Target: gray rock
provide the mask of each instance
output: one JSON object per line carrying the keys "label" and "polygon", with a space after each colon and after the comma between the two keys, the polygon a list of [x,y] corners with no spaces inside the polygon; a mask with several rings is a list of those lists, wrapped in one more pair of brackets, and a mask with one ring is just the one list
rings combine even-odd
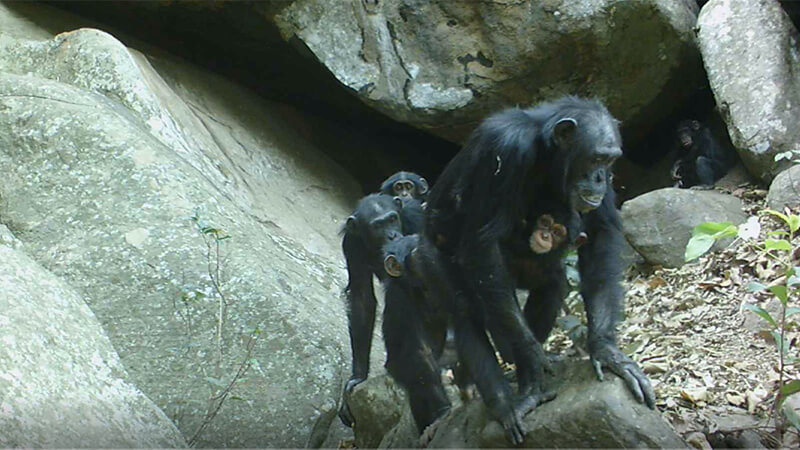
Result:
{"label": "gray rock", "polygon": [[[622,205],[621,214],[624,234],[629,243],[650,263],[670,267],[679,267],[683,265],[685,249],[694,227],[705,222],[731,222],[735,224],[743,223],[747,218],[742,211],[743,205],[740,200],[732,196],[713,191],[670,188],[665,188],[642,195],[626,202]],[[719,242],[716,248],[720,248],[726,242]]]}
{"label": "gray rock", "polygon": [[[523,447],[534,448],[578,448],[582,447],[603,448],[677,448],[687,446],[657,411],[651,410],[635,401],[621,379],[610,374],[604,382],[597,381],[589,362],[581,360],[568,360],[555,372],[559,374],[559,379],[549,380],[558,393],[556,399],[540,406],[524,418],[524,425],[527,430]],[[487,416],[486,410],[480,399],[475,399],[460,406],[455,406],[449,415],[443,419],[428,447],[433,448],[504,448],[509,446],[501,426]],[[419,446],[416,431],[408,411],[404,411],[399,422],[381,443],[380,448],[405,448]]]}
{"label": "gray rock", "polygon": [[691,91],[690,87],[702,78],[692,30],[696,20],[697,4],[689,0],[646,0],[634,2],[603,0],[588,2],[503,2],[403,1],[399,0],[359,1],[295,0],[274,17],[284,39],[305,46],[340,82],[358,94],[363,101],[395,119],[421,127],[453,141],[461,141],[480,119],[492,111],[516,104],[527,105],[568,93],[596,96],[606,101],[611,111],[635,130],[634,121],[652,125]]}
{"label": "gray rock", "polygon": [[772,182],[767,195],[767,202],[770,208],[780,211],[786,206],[795,207],[800,205],[800,165],[795,165],[779,173]]}
{"label": "gray rock", "polygon": [[0,330],[0,447],[119,448],[160,448],[185,447],[185,442],[180,432],[165,414],[132,383],[102,327],[79,293],[62,280],[43,268],[20,250],[20,242],[3,225],[0,234]]}
{"label": "gray rock", "polygon": [[[268,103],[222,79],[163,57],[148,57],[126,48],[106,32],[84,29],[50,38],[30,20],[20,19],[0,3],[0,23],[13,25],[0,31],[0,196],[2,200],[0,218],[19,239],[31,257],[82,295],[106,331],[133,383],[155,402],[189,439],[202,423],[209,408],[209,397],[230,381],[245,357],[249,331],[257,327],[262,331],[251,356],[257,360],[200,437],[200,447],[296,447],[320,443],[332,421],[349,358],[346,317],[340,295],[346,277],[339,247],[338,229],[360,193],[355,182],[311,144],[297,123],[302,115]],[[220,300],[215,294],[204,236],[190,218],[195,215],[232,237],[222,242],[221,285],[227,301],[221,341],[216,329]],[[42,416],[42,425],[58,426],[58,417]],[[47,373],[25,382],[45,383]],[[84,340],[81,330],[74,330],[72,340]],[[31,41],[7,34],[14,30]]]}
{"label": "gray rock", "polygon": [[372,377],[354,389],[349,404],[355,420],[354,428],[356,448],[377,448],[385,434],[397,424],[403,412],[402,406],[408,404],[404,391],[394,383],[393,378],[385,375]]}
{"label": "gray rock", "polygon": [[777,153],[800,148],[800,130],[796,125],[800,112],[800,36],[777,0],[711,0],[703,8],[698,18],[698,42],[710,84],[733,143],[749,171],[763,180],[771,180],[787,163],[777,164],[773,160]]}

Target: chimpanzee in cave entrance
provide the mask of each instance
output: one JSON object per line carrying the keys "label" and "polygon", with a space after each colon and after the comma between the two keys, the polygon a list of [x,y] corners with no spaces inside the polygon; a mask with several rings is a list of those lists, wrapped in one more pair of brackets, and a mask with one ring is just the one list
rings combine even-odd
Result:
{"label": "chimpanzee in cave entrance", "polygon": [[697,120],[683,120],[677,124],[675,135],[675,148],[674,161],[670,174],[675,183],[675,187],[687,188],[691,187],[700,188],[710,188],[736,164],[737,158],[734,152],[721,146],[713,137],[711,131]]}
{"label": "chimpanzee in cave entrance", "polygon": [[[546,359],[541,344],[549,335],[567,289],[561,258],[571,238],[585,232],[586,242],[578,250],[582,293],[588,318],[588,351],[597,376],[602,380],[605,368],[623,378],[635,398],[653,408],[656,402],[650,382],[636,363],[618,350],[615,327],[620,318],[622,303],[621,226],[610,181],[612,164],[621,154],[621,140],[617,122],[599,101],[568,97],[527,109],[511,108],[488,117],[471,135],[464,147],[449,163],[430,192],[421,241],[437,250],[435,277],[440,275],[443,285],[450,286],[455,336],[460,362],[474,381],[490,414],[503,426],[510,442],[516,445],[523,441],[522,416],[553,396],[541,387]],[[419,384],[402,383],[408,391],[418,429],[423,430],[450,407],[437,396],[418,395]],[[515,395],[497,362],[486,331],[496,340],[508,345],[517,366],[518,391]],[[408,354],[403,345],[419,345],[410,333],[408,340],[386,341],[388,354]],[[406,328],[425,326],[424,317],[402,316]],[[518,306],[516,288],[528,289],[529,295],[524,311]],[[432,377],[430,364],[415,367]],[[418,364],[407,357],[396,364]],[[538,242],[556,237],[555,245]],[[541,234],[547,228],[553,235]]]}
{"label": "chimpanzee in cave entrance", "polygon": [[426,179],[412,172],[399,171],[388,178],[381,184],[380,192],[384,194],[396,196],[403,198],[413,198],[418,199],[424,202],[429,191],[429,187]]}

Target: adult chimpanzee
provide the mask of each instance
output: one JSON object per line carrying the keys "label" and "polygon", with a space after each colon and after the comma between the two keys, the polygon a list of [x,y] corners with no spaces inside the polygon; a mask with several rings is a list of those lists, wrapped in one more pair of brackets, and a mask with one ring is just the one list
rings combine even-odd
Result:
{"label": "adult chimpanzee", "polygon": [[699,187],[712,187],[714,182],[723,177],[736,162],[736,158],[734,153],[721,147],[713,137],[709,129],[696,120],[684,120],[678,123],[675,134],[676,142],[675,160],[672,166],[671,175],[675,183],[675,187],[689,188],[694,186]]}
{"label": "adult chimpanzee", "polygon": [[404,197],[409,197],[425,201],[429,191],[429,187],[426,179],[412,172],[399,171],[388,178],[381,184],[380,192],[389,195]]}
{"label": "adult chimpanzee", "polygon": [[[560,261],[569,238],[560,243],[560,247],[539,254],[531,242],[543,216],[566,227],[568,236],[586,233],[587,242],[578,249],[582,293],[588,318],[588,350],[597,375],[602,380],[604,367],[623,378],[637,399],[654,408],[654,392],[641,368],[617,348],[615,327],[621,315],[621,261],[622,233],[610,180],[612,162],[621,155],[621,140],[617,122],[599,101],[566,97],[528,109],[511,108],[489,117],[471,135],[462,150],[450,162],[429,194],[424,233],[438,248],[451,283],[464,291],[455,310],[469,310],[469,317],[454,320],[459,357],[472,376],[490,413],[503,425],[514,444],[522,434],[521,413],[547,399],[542,390],[543,367],[546,363],[541,344],[549,335],[565,293],[565,273]],[[495,360],[486,330],[495,338],[510,345],[517,368],[520,396],[515,399]],[[528,289],[529,297],[523,313],[516,299],[515,288]]]}
{"label": "adult chimpanzee", "polygon": [[347,402],[351,390],[367,378],[369,370],[369,357],[374,326],[376,305],[373,282],[373,273],[382,281],[386,278],[381,250],[384,244],[405,234],[418,233],[423,221],[423,209],[419,200],[409,198],[403,199],[382,194],[370,194],[359,201],[352,215],[348,217],[343,233],[342,247],[347,266],[349,280],[345,291],[348,305],[348,318],[352,357],[352,374],[345,386],[339,416],[345,425],[351,426],[354,421]]}

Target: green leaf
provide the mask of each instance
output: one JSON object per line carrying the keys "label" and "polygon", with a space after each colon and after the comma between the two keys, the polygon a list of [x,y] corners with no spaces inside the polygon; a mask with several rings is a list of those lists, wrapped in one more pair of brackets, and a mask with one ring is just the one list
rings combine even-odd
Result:
{"label": "green leaf", "polygon": [[702,234],[713,235],[724,232],[732,227],[736,227],[730,222],[706,222],[693,227],[693,235]]}
{"label": "green leaf", "polygon": [[800,380],[791,380],[785,384],[780,388],[780,392],[785,396],[789,396],[798,392],[800,392]]}
{"label": "green leaf", "polygon": [[716,233],[712,236],[716,239],[722,239],[728,237],[732,237],[737,236],[738,232],[738,228],[734,225],[730,225],[722,230]]}
{"label": "green leaf", "polygon": [[787,223],[792,233],[796,232],[800,227],[800,216],[792,214],[788,216],[788,218]]}
{"label": "green leaf", "polygon": [[782,230],[774,230],[776,231],[771,231],[767,233],[767,235],[772,236],[790,236],[790,233],[786,231]]}
{"label": "green leaf", "polygon": [[684,258],[687,262],[695,259],[706,253],[713,245],[715,240],[711,235],[702,234],[692,236],[686,246]]}
{"label": "green leaf", "polygon": [[770,332],[775,342],[777,347],[781,353],[786,353],[786,349],[783,343],[780,332],[776,329],[771,331]]}
{"label": "green leaf", "polygon": [[770,292],[772,292],[785,306],[788,299],[788,291],[786,286],[782,285],[775,285],[777,286],[772,286],[768,288]]}
{"label": "green leaf", "polygon": [[764,245],[766,250],[784,250],[788,251],[792,250],[791,244],[786,240],[780,239],[782,240],[769,239],[765,239]]}
{"label": "green leaf", "polygon": [[764,213],[772,215],[781,219],[784,223],[789,224],[789,219],[786,215],[774,210],[768,209],[763,211]]}
{"label": "green leaf", "polygon": [[753,312],[759,316],[770,324],[772,328],[778,328],[777,322],[773,319],[769,312],[759,306],[747,304],[743,307]]}
{"label": "green leaf", "polygon": [[751,281],[753,282],[748,283],[747,286],[747,290],[750,292],[756,292],[764,290],[768,287],[767,286],[759,282]]}

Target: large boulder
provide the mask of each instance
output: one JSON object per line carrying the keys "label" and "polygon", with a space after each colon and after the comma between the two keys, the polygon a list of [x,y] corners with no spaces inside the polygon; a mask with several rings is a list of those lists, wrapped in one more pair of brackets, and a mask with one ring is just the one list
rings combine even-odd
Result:
{"label": "large boulder", "polygon": [[[299,112],[259,100],[250,91],[166,57],[148,57],[129,50],[108,33],[85,28],[50,38],[59,16],[39,5],[45,17],[21,18],[0,3],[0,198],[0,217],[24,244],[30,257],[81,294],[99,320],[119,355],[130,380],[159,406],[193,444],[209,447],[296,447],[322,444],[333,421],[349,358],[346,319],[341,292],[346,277],[340,253],[338,230],[360,192],[355,182],[308,140],[310,129]],[[41,385],[52,370],[32,371],[25,384]],[[55,316],[28,330],[35,339],[51,324],[60,319]],[[42,426],[58,427],[59,418],[41,410]],[[86,339],[83,329],[70,328],[72,342]],[[214,396],[228,395],[218,411]],[[235,377],[240,367],[250,367],[244,377]],[[96,446],[117,445],[109,439]],[[170,446],[170,441],[162,440],[153,445]],[[40,20],[48,29],[33,25]],[[124,446],[138,446],[131,439]]]}
{"label": "large boulder", "polygon": [[566,2],[539,1],[525,2],[471,2],[399,0],[361,1],[296,0],[277,14],[274,19],[284,38],[309,50],[337,79],[369,104],[392,118],[415,125],[458,143],[488,112],[516,104],[527,105],[568,93],[602,98],[614,115],[636,130],[638,124],[652,125],[688,94],[702,78],[693,32],[698,5],[692,0],[669,0]]}
{"label": "large boulder", "polygon": [[796,127],[800,109],[800,35],[777,0],[711,0],[703,8],[698,18],[698,41],[710,85],[727,126],[732,141],[749,172],[764,180],[771,180],[785,165],[775,163],[775,154],[800,148],[800,128]]}
{"label": "large boulder", "polygon": [[[559,377],[546,380],[557,393],[555,399],[538,407],[524,418],[525,440],[522,447],[531,448],[674,448],[685,447],[684,443],[659,413],[635,401],[622,380],[611,373],[603,383],[598,381],[589,363],[584,360],[567,360],[560,363],[555,372]],[[505,448],[509,445],[502,427],[489,417],[482,401],[478,398],[461,402],[451,396],[455,403],[449,415],[439,423],[428,448]],[[402,448],[417,447],[420,441],[406,401],[392,405],[367,401],[369,397],[363,394],[355,400],[360,410],[371,405],[382,408],[381,417],[397,417],[395,426],[384,437],[378,448]],[[371,396],[381,398],[391,397],[397,388],[386,382],[373,382],[364,389],[379,391]],[[359,414],[373,414],[379,411],[364,411]],[[356,429],[357,439],[360,432]]]}
{"label": "large boulder", "polygon": [[770,208],[780,211],[782,211],[785,206],[794,207],[800,206],[800,165],[795,165],[777,175],[770,185],[767,197],[767,202]]}
{"label": "large boulder", "polygon": [[186,445],[180,432],[164,413],[132,383],[98,320],[75,289],[41,266],[24,253],[24,247],[4,226],[0,226],[0,350],[0,447],[31,447],[151,448],[182,447]]}
{"label": "large boulder", "polygon": [[731,222],[735,224],[743,223],[747,218],[742,210],[743,204],[738,198],[714,191],[668,188],[664,188],[637,197],[623,203],[621,210],[624,236],[637,252],[643,256],[648,263],[670,267],[681,267],[684,263],[685,248],[695,226],[705,222]]}

